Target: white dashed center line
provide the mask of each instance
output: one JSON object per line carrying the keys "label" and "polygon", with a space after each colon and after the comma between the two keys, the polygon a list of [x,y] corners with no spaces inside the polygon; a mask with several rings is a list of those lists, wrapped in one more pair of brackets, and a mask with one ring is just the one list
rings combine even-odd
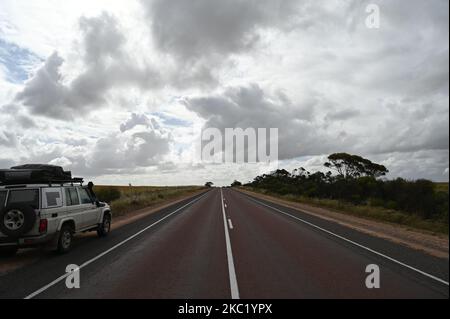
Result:
{"label": "white dashed center line", "polygon": [[220,188],[221,201],[222,207],[223,219],[224,223],[225,237],[227,256],[228,263],[229,277],[231,291],[231,295],[232,299],[239,299],[239,292],[234,263],[232,251],[230,238],[228,229],[227,225],[227,221],[224,204],[222,188]]}

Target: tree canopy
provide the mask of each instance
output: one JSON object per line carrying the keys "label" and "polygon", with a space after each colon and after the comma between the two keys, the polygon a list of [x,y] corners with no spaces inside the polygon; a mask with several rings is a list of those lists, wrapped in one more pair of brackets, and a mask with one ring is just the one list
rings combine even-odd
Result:
{"label": "tree canopy", "polygon": [[242,183],[236,180],[234,180],[234,181],[231,185],[231,187],[237,187],[242,186]]}
{"label": "tree canopy", "polygon": [[334,153],[327,157],[329,161],[324,164],[325,167],[335,170],[338,174],[340,176],[344,178],[357,178],[365,176],[373,177],[377,178],[385,175],[389,172],[387,168],[380,164],[374,163],[369,160],[357,155],[353,155],[346,153]]}

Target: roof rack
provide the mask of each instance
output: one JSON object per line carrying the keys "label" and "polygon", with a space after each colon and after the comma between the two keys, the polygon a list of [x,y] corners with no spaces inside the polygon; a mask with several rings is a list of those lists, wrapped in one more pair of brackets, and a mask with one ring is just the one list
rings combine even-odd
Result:
{"label": "roof rack", "polygon": [[4,186],[23,185],[48,185],[49,187],[58,185],[62,186],[65,184],[70,184],[73,186],[74,184],[78,184],[83,185],[84,181],[83,178],[71,178],[73,179],[53,180],[31,180],[33,181],[27,180],[16,180],[6,181],[0,182],[0,186]]}

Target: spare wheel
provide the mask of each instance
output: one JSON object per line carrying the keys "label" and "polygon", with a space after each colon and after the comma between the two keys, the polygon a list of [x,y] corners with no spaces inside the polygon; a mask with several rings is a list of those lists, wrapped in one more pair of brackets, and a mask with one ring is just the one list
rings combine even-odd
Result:
{"label": "spare wheel", "polygon": [[34,225],[36,221],[36,214],[34,209],[29,205],[24,205],[14,204],[8,206],[4,208],[0,211],[0,231],[4,234],[10,237],[18,237],[27,233],[31,230]]}

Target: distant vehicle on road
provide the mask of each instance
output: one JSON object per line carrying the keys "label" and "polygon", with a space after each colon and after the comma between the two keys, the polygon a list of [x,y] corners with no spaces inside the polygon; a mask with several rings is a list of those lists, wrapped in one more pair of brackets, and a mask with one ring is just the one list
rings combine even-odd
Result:
{"label": "distant vehicle on road", "polygon": [[0,170],[0,255],[14,255],[20,248],[41,246],[62,253],[69,251],[72,245],[73,235],[80,232],[97,231],[98,236],[102,237],[107,236],[111,229],[112,213],[110,207],[106,204],[97,200],[92,189],[93,183],[83,186],[83,178],[72,178],[71,172],[64,171],[61,167],[51,165],[30,164]]}

